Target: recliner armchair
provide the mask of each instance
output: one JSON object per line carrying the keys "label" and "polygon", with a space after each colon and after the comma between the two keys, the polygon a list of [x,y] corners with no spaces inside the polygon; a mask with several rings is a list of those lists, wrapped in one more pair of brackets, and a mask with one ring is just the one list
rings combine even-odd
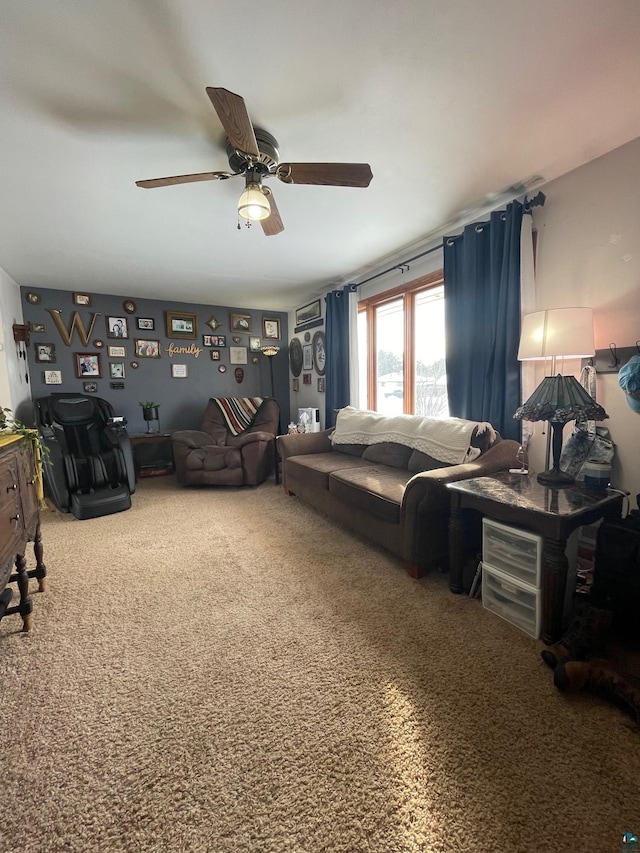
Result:
{"label": "recliner armchair", "polygon": [[205,409],[200,430],[183,430],[174,432],[171,437],[177,478],[178,482],[185,485],[257,485],[263,482],[274,469],[275,453],[275,440],[279,425],[279,406],[274,398],[212,398]]}

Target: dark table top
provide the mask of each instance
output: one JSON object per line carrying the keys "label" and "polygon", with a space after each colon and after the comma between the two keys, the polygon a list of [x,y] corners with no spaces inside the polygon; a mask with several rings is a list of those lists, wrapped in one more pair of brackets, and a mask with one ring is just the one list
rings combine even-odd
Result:
{"label": "dark table top", "polygon": [[570,516],[597,509],[616,500],[621,500],[621,493],[610,490],[587,489],[581,482],[563,488],[550,488],[538,483],[535,473],[525,475],[502,472],[490,477],[484,477],[462,480],[447,484],[447,488],[463,496],[488,500],[515,509],[554,516]]}

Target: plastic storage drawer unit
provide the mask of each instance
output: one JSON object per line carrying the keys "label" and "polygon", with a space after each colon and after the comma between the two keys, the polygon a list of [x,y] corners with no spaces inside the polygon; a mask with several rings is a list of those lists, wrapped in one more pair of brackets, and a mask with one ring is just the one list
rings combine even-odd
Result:
{"label": "plastic storage drawer unit", "polygon": [[482,555],[483,567],[490,567],[538,589],[541,585],[541,571],[542,537],[533,533],[499,523],[483,517],[483,534]]}
{"label": "plastic storage drawer unit", "polygon": [[540,628],[540,599],[541,591],[528,584],[519,581],[487,565],[483,561],[482,568],[482,601],[484,608],[501,617],[535,639],[539,638]]}

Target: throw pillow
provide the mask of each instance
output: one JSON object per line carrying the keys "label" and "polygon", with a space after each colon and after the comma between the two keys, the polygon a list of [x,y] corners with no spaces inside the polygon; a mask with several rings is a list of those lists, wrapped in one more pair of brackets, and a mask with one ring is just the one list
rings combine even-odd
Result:
{"label": "throw pillow", "polygon": [[410,458],[413,452],[411,448],[405,446],[399,443],[391,442],[382,442],[368,446],[362,455],[362,459],[379,464],[383,464],[400,469],[406,469]]}

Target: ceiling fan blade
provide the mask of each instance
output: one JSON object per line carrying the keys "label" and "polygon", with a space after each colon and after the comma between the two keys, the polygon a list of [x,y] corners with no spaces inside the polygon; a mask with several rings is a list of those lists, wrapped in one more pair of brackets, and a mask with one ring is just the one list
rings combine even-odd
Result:
{"label": "ceiling fan blade", "polygon": [[144,188],[152,188],[203,181],[220,180],[236,176],[235,173],[218,171],[220,172],[209,172],[175,176],[148,180],[136,181],[136,186]]}
{"label": "ceiling fan blade", "polygon": [[343,163],[280,163],[276,169],[275,174],[283,183],[296,184],[341,186],[360,187],[367,187],[373,176],[369,164]]}
{"label": "ceiling fan blade", "polygon": [[226,133],[227,137],[233,148],[245,155],[258,159],[260,155],[253,127],[243,98],[223,88],[207,87],[206,90]]}
{"label": "ceiling fan blade", "polygon": [[269,202],[271,210],[270,216],[260,222],[265,236],[274,236],[282,232],[284,228],[275,200],[273,193],[270,188],[263,187],[263,191]]}

